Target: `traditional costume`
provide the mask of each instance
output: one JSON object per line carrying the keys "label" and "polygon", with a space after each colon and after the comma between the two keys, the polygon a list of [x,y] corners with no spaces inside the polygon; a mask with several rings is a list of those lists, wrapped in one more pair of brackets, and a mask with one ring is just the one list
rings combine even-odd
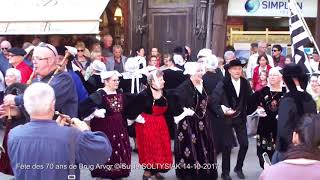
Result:
{"label": "traditional costume", "polygon": [[[283,79],[289,91],[283,98],[280,102],[278,114],[277,128],[277,135],[276,150],[272,158],[272,163],[274,164],[280,161],[284,160],[284,154],[287,150],[292,141],[292,134],[295,129],[298,126],[300,118],[306,113],[317,113],[316,104],[312,98],[311,95],[306,92],[305,91],[308,80],[308,76],[300,66],[295,64],[288,64],[280,71],[283,75]],[[300,86],[296,86],[293,80],[295,77],[299,82]]]}
{"label": "traditional costume", "polygon": [[131,119],[143,119],[146,121],[143,123],[135,123],[136,136],[136,140],[138,148],[139,163],[148,165],[145,170],[150,171],[154,174],[161,172],[167,172],[171,167],[173,162],[173,158],[171,150],[171,145],[168,127],[166,122],[165,115],[168,111],[172,111],[172,114],[177,114],[180,112],[179,109],[175,108],[176,100],[174,100],[174,96],[169,96],[165,91],[159,99],[154,99],[152,94],[151,87],[149,87],[141,92],[131,103],[128,107],[128,118]]}
{"label": "traditional costume", "polygon": [[[0,172],[5,173],[3,174],[13,175],[13,172],[10,164],[10,160],[8,156],[8,150],[7,145],[8,139],[8,135],[10,131],[10,130],[19,125],[24,124],[28,122],[27,119],[23,118],[24,117],[20,118],[12,117],[12,119],[10,119],[6,118],[5,121],[6,126],[5,129],[3,141],[2,146],[4,151],[1,151],[0,166]],[[24,93],[24,92],[27,87],[25,84],[18,83],[14,83],[6,88],[5,95],[11,94],[15,95],[19,95]]]}
{"label": "traditional costume", "polygon": [[[217,179],[216,159],[213,140],[210,134],[207,110],[207,108],[209,97],[202,85],[198,87],[194,86],[191,80],[189,78],[176,89],[177,96],[179,97],[179,105],[185,109],[184,114],[190,110],[194,112],[182,118],[175,117],[175,121],[177,125],[177,128],[175,140],[175,163],[178,167],[176,170],[177,177],[183,179],[187,178],[196,179]],[[193,62],[189,62],[185,64],[185,70],[184,74],[194,75],[199,67],[199,63]]]}
{"label": "traditional costume", "polygon": [[[99,90],[89,96],[90,97],[80,104],[79,110],[82,116],[83,117],[87,117],[86,121],[87,120],[91,119],[90,124],[92,131],[100,131],[105,133],[108,137],[110,141],[113,150],[110,158],[105,160],[106,165],[111,165],[111,169],[104,168],[100,168],[94,169],[91,173],[92,177],[110,178],[112,179],[128,177],[130,173],[131,155],[131,150],[129,142],[129,138],[127,130],[127,124],[126,120],[124,116],[124,108],[125,96],[120,91],[115,94],[107,94],[103,89],[99,89]],[[115,71],[110,71],[106,72],[101,72],[101,80],[107,79],[115,74],[120,74]],[[126,165],[121,168],[115,169],[115,164]],[[106,110],[106,113],[101,113],[102,108]]]}
{"label": "traditional costume", "polygon": [[256,92],[252,95],[251,105],[256,109],[258,105],[264,109],[267,116],[265,117],[259,117],[259,121],[258,126],[256,139],[257,143],[257,155],[259,159],[260,167],[264,169],[264,160],[262,154],[266,151],[270,158],[271,158],[275,150],[275,146],[277,134],[277,119],[279,103],[285,93],[287,89],[283,88],[279,91],[272,90],[271,88],[267,86],[260,90]]}
{"label": "traditional costume", "polygon": [[[219,82],[212,94],[211,109],[216,115],[213,122],[214,126],[214,134],[215,140],[219,150],[222,152],[222,176],[225,180],[229,178],[230,168],[230,162],[231,150],[233,146],[234,142],[234,135],[233,129],[235,130],[240,146],[237,162],[236,166],[234,170],[237,172],[242,173],[242,168],[243,164],[248,148],[248,140],[246,124],[247,112],[247,107],[248,101],[252,93],[252,91],[248,81],[242,77],[237,80],[232,79],[231,75],[225,77],[223,81]],[[224,66],[226,70],[235,66],[244,66],[240,60],[233,60],[228,64]],[[228,108],[230,108],[236,112],[230,116],[226,116],[225,114]]]}

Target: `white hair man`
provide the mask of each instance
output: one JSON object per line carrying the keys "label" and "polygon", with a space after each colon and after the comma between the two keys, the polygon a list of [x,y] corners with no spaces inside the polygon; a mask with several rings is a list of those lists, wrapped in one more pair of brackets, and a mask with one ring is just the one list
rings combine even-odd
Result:
{"label": "white hair man", "polygon": [[[76,163],[94,166],[97,164],[103,164],[111,156],[112,148],[108,139],[102,132],[92,132],[86,123],[75,118],[71,119],[66,117],[64,118],[59,117],[56,121],[52,120],[55,112],[55,97],[54,90],[48,84],[42,83],[34,83],[27,88],[24,95],[24,106],[31,118],[31,122],[18,126],[10,131],[8,141],[8,152],[14,172],[15,179],[34,179],[34,177],[40,177],[47,180],[65,179],[69,179],[70,175],[74,175],[75,179],[80,179],[80,171]],[[67,121],[71,127],[65,127]]]}
{"label": "white hair man", "polygon": [[[78,117],[78,97],[74,83],[72,77],[66,72],[59,72],[54,75],[54,73],[57,69],[58,55],[57,51],[55,47],[49,44],[40,43],[40,45],[34,48],[33,57],[33,62],[35,70],[35,74],[40,78],[40,81],[47,83],[52,86],[55,92],[56,100],[56,110],[63,113],[68,115],[71,117]],[[8,95],[4,97],[4,104],[9,105],[15,105],[19,106],[23,104],[22,96]],[[0,109],[4,107],[0,105]]]}
{"label": "white hair man", "polygon": [[260,55],[266,54],[268,59],[269,65],[273,67],[274,67],[274,63],[273,58],[269,55],[267,53],[268,44],[266,42],[262,41],[258,42],[258,52],[254,54],[252,54],[249,58],[247,65],[246,74],[247,79],[250,80],[252,79],[253,73],[254,68],[258,65],[257,60]]}
{"label": "white hair man", "polygon": [[107,71],[112,71],[114,70],[120,72],[118,73],[123,73],[124,71],[124,69],[127,58],[126,56],[123,56],[123,50],[121,46],[119,45],[115,45],[113,48],[113,56],[112,56],[106,61],[106,65]]}
{"label": "white hair man", "polygon": [[229,62],[236,59],[235,53],[232,51],[226,51],[224,54],[224,56],[225,64],[229,64]]}
{"label": "white hair man", "polygon": [[105,57],[111,57],[113,55],[112,50],[113,39],[111,35],[105,35],[103,38],[103,44],[104,46],[102,51],[102,55]]}

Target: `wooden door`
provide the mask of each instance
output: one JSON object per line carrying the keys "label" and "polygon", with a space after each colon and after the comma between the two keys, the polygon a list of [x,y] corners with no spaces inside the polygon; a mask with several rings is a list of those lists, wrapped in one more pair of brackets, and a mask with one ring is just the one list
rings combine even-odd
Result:
{"label": "wooden door", "polygon": [[189,27],[188,12],[176,13],[163,13],[152,13],[151,18],[152,18],[151,22],[149,38],[149,48],[157,47],[160,53],[172,53],[173,49],[178,46],[184,46],[190,42],[189,34],[190,35]]}

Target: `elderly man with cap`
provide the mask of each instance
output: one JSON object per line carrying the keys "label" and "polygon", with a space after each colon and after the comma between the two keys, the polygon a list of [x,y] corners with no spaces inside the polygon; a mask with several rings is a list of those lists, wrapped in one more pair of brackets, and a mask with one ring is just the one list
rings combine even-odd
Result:
{"label": "elderly man with cap", "polygon": [[[38,46],[34,48],[33,57],[33,61],[35,70],[35,74],[37,78],[33,81],[41,81],[49,84],[54,89],[55,93],[56,100],[55,107],[56,111],[58,111],[71,117],[77,117],[78,113],[78,99],[76,89],[73,80],[70,75],[62,70],[61,71],[57,71],[58,54],[56,48],[49,44],[45,44],[43,43]],[[0,115],[4,116],[8,115],[4,108],[7,109],[9,104],[10,105],[23,106],[23,100],[21,96],[8,95],[4,97],[4,105],[0,106]]]}
{"label": "elderly man with cap", "polygon": [[33,71],[30,66],[27,65],[24,61],[24,56],[26,55],[26,51],[20,48],[13,47],[8,50],[9,54],[8,53],[9,61],[9,62],[13,67],[21,72],[21,83],[26,84],[29,79],[32,72]]}
{"label": "elderly man with cap", "polygon": [[283,76],[283,80],[289,92],[284,96],[279,105],[277,127],[278,127],[277,134],[276,150],[272,158],[272,163],[274,164],[280,161],[284,160],[284,155],[292,141],[292,135],[293,131],[297,128],[299,123],[299,119],[306,113],[317,113],[316,104],[313,99],[312,96],[305,91],[308,82],[308,78],[307,74],[305,74],[300,66],[296,64],[288,64],[281,71]]}
{"label": "elderly man with cap", "polygon": [[212,98],[210,104],[213,106],[210,106],[212,112],[216,115],[214,119],[214,135],[216,143],[218,150],[222,152],[222,173],[221,177],[225,180],[229,180],[232,178],[229,176],[230,170],[230,160],[231,150],[233,146],[233,129],[235,130],[240,146],[236,165],[234,170],[240,179],[244,179],[245,177],[242,170],[243,164],[248,148],[248,140],[246,123],[247,111],[247,106],[252,93],[252,90],[249,83],[245,78],[241,77],[244,64],[242,64],[240,60],[236,59],[227,64],[225,68],[230,73],[230,77],[226,77],[221,81],[219,82],[212,94]]}

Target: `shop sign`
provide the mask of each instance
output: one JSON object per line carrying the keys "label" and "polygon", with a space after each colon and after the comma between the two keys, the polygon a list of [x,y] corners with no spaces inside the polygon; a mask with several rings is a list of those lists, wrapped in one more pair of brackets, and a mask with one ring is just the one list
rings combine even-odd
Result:
{"label": "shop sign", "polygon": [[[290,14],[289,8],[289,4],[288,0],[229,0],[228,11],[228,16],[246,16],[279,17],[288,17]],[[317,17],[317,0],[296,0],[298,6],[301,10],[304,17]]]}

